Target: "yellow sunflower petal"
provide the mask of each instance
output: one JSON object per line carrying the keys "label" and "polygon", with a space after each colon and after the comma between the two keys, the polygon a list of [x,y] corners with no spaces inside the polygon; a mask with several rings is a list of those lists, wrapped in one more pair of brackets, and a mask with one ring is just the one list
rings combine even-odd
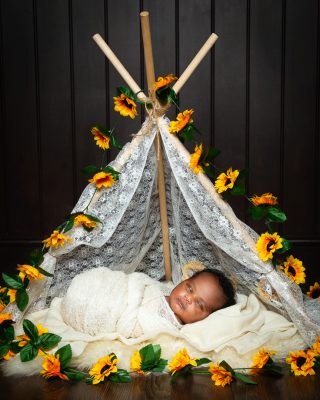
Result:
{"label": "yellow sunflower petal", "polygon": [[232,189],[239,175],[239,170],[232,170],[231,166],[227,171],[226,173],[221,173],[217,178],[214,184],[215,188],[217,189],[218,193],[221,193],[228,190],[228,189]]}
{"label": "yellow sunflower petal", "polygon": [[89,180],[90,183],[94,183],[98,189],[101,189],[103,187],[111,187],[115,184],[116,180],[115,179],[111,173],[107,173],[103,171],[101,171],[97,173],[90,179]]}
{"label": "yellow sunflower petal", "polygon": [[65,243],[67,241],[71,242],[72,240],[71,238],[63,234],[56,230],[54,230],[50,237],[42,241],[44,242],[45,247],[51,247],[55,248],[62,247]]}
{"label": "yellow sunflower petal", "polygon": [[266,232],[261,235],[258,240],[256,244],[256,249],[260,258],[264,261],[266,261],[273,258],[273,253],[277,250],[283,247],[282,244],[282,238],[276,233],[271,234],[271,233]]}
{"label": "yellow sunflower petal", "polygon": [[286,260],[281,268],[284,272],[291,280],[297,284],[305,283],[306,274],[304,273],[305,269],[302,263],[303,262],[296,258],[294,258],[291,254]]}
{"label": "yellow sunflower petal", "polygon": [[187,124],[192,123],[193,121],[191,118],[191,117],[194,112],[193,108],[189,110],[186,110],[182,112],[177,115],[176,121],[171,121],[169,127],[169,132],[172,133],[178,133],[185,128]]}
{"label": "yellow sunflower petal", "polygon": [[224,387],[226,385],[231,383],[233,378],[232,379],[232,374],[224,368],[222,367],[218,364],[210,363],[209,366],[209,371],[212,375],[211,378],[213,381],[215,385]]}
{"label": "yellow sunflower petal", "polygon": [[183,368],[188,365],[197,366],[197,364],[196,359],[190,357],[186,349],[187,348],[184,348],[177,353],[169,363],[168,365],[169,371],[172,375]]}

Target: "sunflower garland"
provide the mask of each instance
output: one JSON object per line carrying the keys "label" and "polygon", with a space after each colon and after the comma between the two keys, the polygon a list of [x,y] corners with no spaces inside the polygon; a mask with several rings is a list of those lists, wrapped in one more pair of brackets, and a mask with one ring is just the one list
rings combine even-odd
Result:
{"label": "sunflower garland", "polygon": [[[43,240],[43,249],[34,251],[30,256],[29,264],[17,264],[18,275],[2,274],[7,287],[0,287],[0,358],[7,360],[20,353],[21,361],[29,361],[40,355],[44,357],[40,374],[46,378],[57,377],[64,380],[85,380],[89,383],[96,384],[106,379],[116,382],[129,382],[130,377],[127,371],[119,369],[117,357],[113,352],[99,360],[87,374],[67,367],[73,354],[70,345],[63,346],[53,354],[46,352],[56,346],[62,338],[51,333],[40,325],[35,326],[31,321],[23,320],[23,327],[25,334],[15,337],[12,318],[12,314],[1,312],[9,302],[16,301],[18,308],[23,312],[28,302],[27,288],[30,280],[37,280],[51,275],[40,267],[45,253],[48,249],[62,247],[73,239],[64,234],[75,225],[91,231],[102,221],[86,212],[92,199],[84,210],[70,215],[64,223],[54,230],[50,237]],[[264,218],[270,232],[261,235],[257,243],[258,256],[265,261],[271,259],[273,263],[278,263],[280,255],[284,255],[290,248],[289,242],[272,231],[270,224],[276,222],[285,222],[286,216],[278,206],[278,198],[268,191],[260,196],[255,195],[248,199],[252,205],[249,212],[254,219]],[[167,365],[173,382],[177,376],[189,373],[200,373],[209,374],[215,385],[224,386],[230,384],[236,377],[246,383],[255,384],[251,379],[238,373],[224,361],[216,364],[205,358],[199,359],[190,357],[186,349],[181,349]],[[287,361],[294,375],[313,375],[320,366],[320,336],[310,349],[290,353]],[[131,361],[131,371],[141,374],[153,371],[163,371],[167,364],[167,360],[160,359],[161,349],[159,345],[148,345],[133,354]],[[216,177],[214,185],[219,193],[244,194],[244,185],[240,182],[245,174],[244,171],[234,170],[230,167],[226,172],[221,173]],[[100,167],[88,166],[83,171],[91,176],[89,182],[95,185],[96,189],[111,188],[119,178],[119,173],[110,167]],[[196,175],[200,172],[213,176],[208,168],[213,158],[220,152],[216,149],[204,150],[202,143],[197,145],[190,159],[190,168]],[[117,88],[118,96],[114,98],[115,110],[123,116],[128,116],[133,119],[138,114],[134,94],[126,87]],[[170,132],[179,136],[181,140],[192,139],[192,132],[197,129],[192,125],[193,108],[179,113],[176,120],[170,123]],[[268,370],[279,373],[281,368],[274,363],[271,357],[274,352],[262,348],[253,358],[253,362],[249,370],[262,372]],[[301,261],[289,255],[280,267],[296,284],[305,283],[305,270]],[[177,78],[171,74],[165,77],[159,77],[154,87],[159,100],[175,103],[177,97],[170,86]],[[95,126],[90,131],[97,146],[105,152],[112,146],[122,148],[113,136],[113,129],[108,131],[99,126]],[[320,297],[319,282],[309,288],[308,296],[315,299]],[[207,373],[193,369],[197,366],[210,363]]]}

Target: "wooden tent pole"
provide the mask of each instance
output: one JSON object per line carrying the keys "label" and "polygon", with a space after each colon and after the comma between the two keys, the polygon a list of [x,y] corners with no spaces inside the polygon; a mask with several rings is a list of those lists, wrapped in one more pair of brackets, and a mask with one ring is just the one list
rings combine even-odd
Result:
{"label": "wooden tent pole", "polygon": [[176,93],[178,93],[202,60],[206,55],[214,44],[218,38],[218,36],[214,33],[212,33],[208,39],[193,59],[185,70],[177,81],[172,88]]}
{"label": "wooden tent pole", "polygon": [[140,88],[123,65],[100,35],[101,34],[94,34],[93,39],[97,44],[105,55],[113,65],[124,80],[131,89],[137,96],[142,102],[147,99],[146,95],[142,92]]}
{"label": "wooden tent pole", "polygon": [[[158,179],[158,186],[160,206],[160,212],[162,232],[163,242],[163,249],[165,272],[165,280],[171,280],[171,275],[172,277],[171,264],[169,234],[167,212],[166,197],[165,186],[164,171],[161,141],[159,131],[156,136],[155,144],[157,157]],[[144,48],[144,53],[147,77],[147,81],[150,97],[155,99],[154,90],[155,77],[151,36],[149,18],[149,12],[143,10],[140,14]]]}

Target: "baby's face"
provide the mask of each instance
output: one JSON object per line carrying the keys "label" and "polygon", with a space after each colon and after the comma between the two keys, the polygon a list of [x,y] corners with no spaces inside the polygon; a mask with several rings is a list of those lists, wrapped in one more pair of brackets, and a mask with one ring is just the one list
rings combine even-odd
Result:
{"label": "baby's face", "polygon": [[225,304],[226,298],[217,278],[213,274],[205,272],[201,274],[186,280],[177,285],[172,291],[169,297],[169,304],[178,319],[185,324],[199,321],[205,318],[215,310],[221,308]]}

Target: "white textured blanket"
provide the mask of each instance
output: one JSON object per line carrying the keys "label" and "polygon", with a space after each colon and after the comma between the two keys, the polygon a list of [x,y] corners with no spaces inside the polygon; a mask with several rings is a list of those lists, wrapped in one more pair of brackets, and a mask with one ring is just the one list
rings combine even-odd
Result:
{"label": "white textured blanket", "polygon": [[[251,355],[263,346],[278,351],[279,357],[285,357],[288,352],[304,347],[304,343],[298,334],[294,325],[279,314],[266,310],[254,295],[247,296],[238,295],[236,305],[217,311],[205,319],[196,323],[179,326],[162,293],[168,292],[168,285],[155,281],[140,272],[127,275],[122,272],[111,271],[106,268],[98,268],[78,276],[72,283],[65,298],[55,298],[49,308],[26,316],[36,324],[40,323],[51,332],[63,336],[59,346],[70,343],[73,351],[73,362],[75,366],[89,368],[99,358],[112,351],[118,355],[121,367],[128,368],[132,352],[148,343],[159,343],[163,350],[163,357],[171,358],[181,347],[187,347],[193,356],[200,357],[206,356],[216,361],[225,359],[235,367],[249,367]],[[4,366],[6,375],[20,373],[19,356]],[[30,374],[39,371],[39,360],[32,363],[24,363],[21,372]],[[21,333],[21,327],[17,327],[17,334]]]}

